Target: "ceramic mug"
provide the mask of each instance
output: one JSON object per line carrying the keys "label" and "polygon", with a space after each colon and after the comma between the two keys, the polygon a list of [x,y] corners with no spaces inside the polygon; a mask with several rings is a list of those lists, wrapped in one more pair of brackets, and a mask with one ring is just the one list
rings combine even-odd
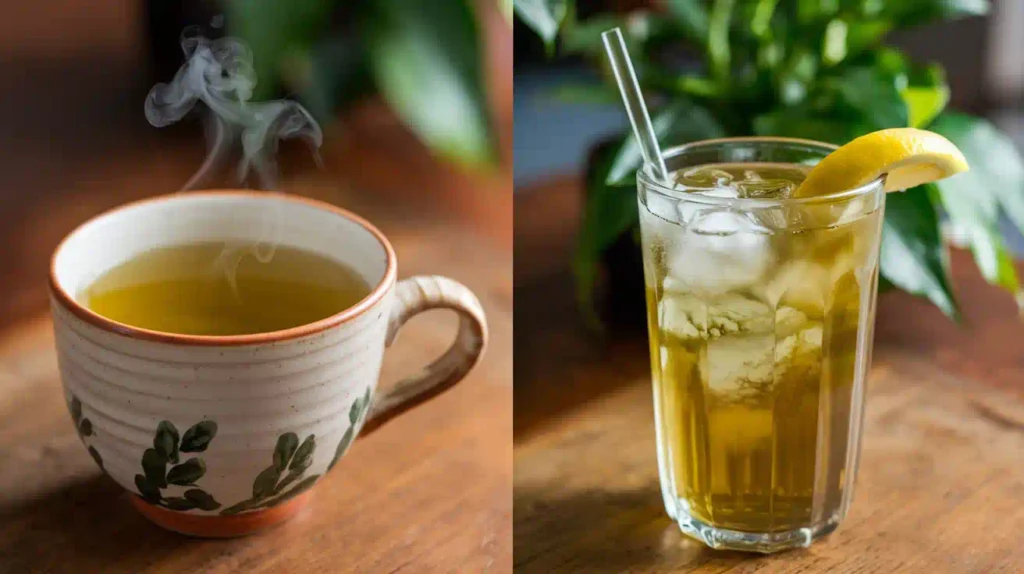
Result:
{"label": "ceramic mug", "polygon": [[[65,238],[53,255],[50,274],[51,302],[58,358],[66,400],[78,433],[99,467],[130,492],[137,510],[161,527],[196,536],[237,536],[289,519],[308,501],[309,488],[335,464],[357,436],[456,384],[477,363],[486,345],[487,327],[478,299],[465,286],[444,277],[422,276],[396,282],[397,266],[394,250],[382,233],[364,219],[330,204],[274,193],[239,191],[211,191],[176,194],[129,204],[89,220]],[[261,240],[261,225],[275,217],[278,243],[329,257],[349,265],[374,288],[361,302],[324,320],[282,331],[236,336],[197,336],[151,331],[112,321],[87,309],[78,296],[101,274],[150,249],[199,242]],[[460,317],[457,339],[447,352],[421,372],[382,391],[376,389],[384,351],[410,316],[435,307],[454,310]]]}

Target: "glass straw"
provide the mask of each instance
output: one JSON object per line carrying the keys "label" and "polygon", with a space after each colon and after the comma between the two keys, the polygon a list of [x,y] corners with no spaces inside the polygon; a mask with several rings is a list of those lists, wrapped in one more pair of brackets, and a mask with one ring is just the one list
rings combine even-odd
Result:
{"label": "glass straw", "polygon": [[654,165],[655,176],[662,181],[668,181],[668,173],[644,99],[620,28],[616,27],[601,34],[602,39],[630,121],[639,144],[645,164]]}

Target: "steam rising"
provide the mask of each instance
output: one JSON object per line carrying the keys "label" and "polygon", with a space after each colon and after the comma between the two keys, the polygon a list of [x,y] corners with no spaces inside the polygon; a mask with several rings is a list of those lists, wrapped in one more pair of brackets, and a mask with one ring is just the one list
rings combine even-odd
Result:
{"label": "steam rising", "polygon": [[[164,127],[182,119],[200,102],[205,103],[208,152],[202,165],[183,186],[181,190],[197,189],[209,185],[214,174],[224,166],[240,142],[241,156],[236,173],[237,184],[244,185],[252,171],[257,186],[262,189],[278,189],[279,174],[275,158],[279,140],[297,138],[307,140],[319,165],[318,150],[322,143],[323,135],[319,125],[308,111],[297,102],[289,100],[250,102],[257,79],[254,71],[252,53],[246,44],[237,38],[208,39],[199,34],[195,27],[183,31],[181,42],[186,61],[170,83],[159,83],[150,90],[145,102],[145,115],[154,127]],[[228,242],[214,263],[215,270],[223,271],[237,297],[236,269],[245,255],[250,254],[263,264],[272,260],[277,243],[279,218],[276,214],[263,222],[260,242]]]}
{"label": "steam rising", "polygon": [[207,106],[209,152],[202,166],[182,188],[193,189],[205,184],[213,172],[226,161],[237,141],[241,143],[242,159],[238,167],[237,178],[239,184],[244,182],[252,168],[261,189],[275,189],[278,184],[278,174],[275,158],[279,139],[303,138],[309,143],[316,157],[323,138],[321,129],[310,113],[297,102],[289,100],[250,102],[257,79],[253,67],[251,50],[239,39],[229,37],[211,41],[188,28],[182,36],[181,45],[187,60],[170,83],[160,83],[153,87],[146,98],[145,113],[149,122],[156,127],[163,127],[179,121],[201,101]]}

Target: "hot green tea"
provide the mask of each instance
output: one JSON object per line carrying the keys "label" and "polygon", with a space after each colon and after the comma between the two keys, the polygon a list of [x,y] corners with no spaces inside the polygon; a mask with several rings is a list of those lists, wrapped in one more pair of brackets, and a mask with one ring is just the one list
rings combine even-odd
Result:
{"label": "hot green tea", "polygon": [[370,287],[358,273],[345,265],[317,254],[287,247],[278,247],[270,257],[260,257],[250,249],[229,249],[219,242],[182,245],[148,251],[105,273],[81,294],[82,302],[93,311],[110,319],[133,326],[157,331],[182,334],[227,336],[268,332],[296,327],[326,318],[356,304],[370,293]]}

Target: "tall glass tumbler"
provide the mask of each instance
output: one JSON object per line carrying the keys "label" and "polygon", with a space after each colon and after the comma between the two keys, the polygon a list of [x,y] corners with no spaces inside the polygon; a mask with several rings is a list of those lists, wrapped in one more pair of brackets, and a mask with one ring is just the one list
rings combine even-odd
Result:
{"label": "tall glass tumbler", "polygon": [[866,374],[870,366],[881,232],[885,198],[881,179],[855,189],[838,189],[828,196],[792,199],[787,194],[807,170],[835,148],[823,143],[781,138],[735,138],[694,143],[667,151],[666,164],[674,179],[668,185],[642,169],[638,174],[639,207],[646,289],[660,478],[666,511],[687,534],[714,548],[769,552],[804,546],[835,529],[849,508],[859,456]]}

